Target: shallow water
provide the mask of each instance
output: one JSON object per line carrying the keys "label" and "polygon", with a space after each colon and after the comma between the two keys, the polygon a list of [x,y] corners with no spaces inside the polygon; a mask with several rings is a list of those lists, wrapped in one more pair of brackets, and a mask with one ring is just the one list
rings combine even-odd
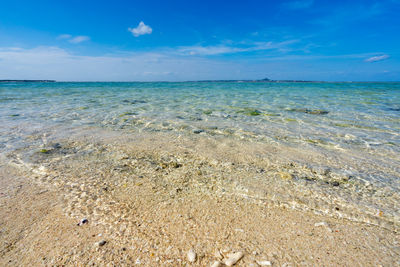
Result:
{"label": "shallow water", "polygon": [[[389,220],[398,221],[399,216],[400,138],[400,83],[280,83],[194,82],[172,83],[0,83],[0,148],[5,154],[24,147],[37,147],[37,141],[32,135],[45,137],[53,134],[60,138],[68,138],[68,133],[89,127],[102,128],[126,134],[141,132],[163,132],[215,138],[226,137],[239,142],[255,142],[272,145],[283,150],[293,149],[296,163],[303,168],[282,168],[281,177],[289,174],[296,178],[298,187],[304,186],[304,181],[315,181],[315,176],[330,176],[313,189],[323,195],[337,196],[344,200],[350,201],[361,210],[365,207],[376,211],[378,218],[383,211]],[[304,195],[284,194],[284,186],[276,186],[275,192],[280,192],[281,198],[289,203],[298,197],[304,205],[314,205]],[[347,193],[346,188],[341,192],[326,185],[339,181],[342,188],[349,178],[352,182],[352,191]],[[261,186],[258,180],[242,181],[249,188]],[[354,191],[360,193],[353,196]]]}
{"label": "shallow water", "polygon": [[11,125],[26,122],[41,124],[52,124],[93,125],[122,128],[161,130],[200,129],[218,130],[240,136],[246,134],[272,141],[323,145],[334,148],[386,151],[399,152],[400,138],[400,83],[40,83],[12,84],[0,84],[0,101],[2,122]]}

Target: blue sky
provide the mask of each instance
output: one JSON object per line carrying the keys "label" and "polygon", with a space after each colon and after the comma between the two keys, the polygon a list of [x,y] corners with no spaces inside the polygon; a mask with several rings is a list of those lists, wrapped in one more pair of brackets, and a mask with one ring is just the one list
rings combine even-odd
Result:
{"label": "blue sky", "polygon": [[70,81],[148,81],[160,80],[173,81],[215,79],[260,79],[265,78],[340,81],[400,81],[400,0],[362,1],[328,1],[310,0],[276,1],[188,1],[75,1],[43,1],[1,0],[0,7],[0,79],[52,79]]}

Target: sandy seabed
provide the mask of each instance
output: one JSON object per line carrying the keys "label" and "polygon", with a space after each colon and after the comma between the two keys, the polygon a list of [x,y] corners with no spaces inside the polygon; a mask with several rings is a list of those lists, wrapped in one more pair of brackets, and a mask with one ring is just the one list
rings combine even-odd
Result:
{"label": "sandy seabed", "polygon": [[[330,160],[316,154],[304,156],[300,152],[276,146],[242,142],[230,139],[205,137],[198,135],[190,137],[165,134],[119,134],[89,131],[75,136],[42,140],[43,136],[31,136],[32,140],[41,140],[43,146],[19,148],[0,159],[0,266],[133,266],[210,266],[217,261],[223,266],[230,253],[242,252],[243,256],[234,266],[267,266],[268,262],[274,266],[400,266],[400,239],[397,225],[381,214],[383,223],[379,224],[369,215],[358,217],[353,215],[359,211],[352,204],[330,196],[335,190],[350,191],[350,185],[323,170],[321,174],[310,172],[306,181],[293,181],[307,171],[295,158],[303,158],[314,162]],[[188,261],[189,250],[195,251],[195,262]],[[86,223],[77,225],[85,217]],[[324,185],[328,190],[320,190]]]}

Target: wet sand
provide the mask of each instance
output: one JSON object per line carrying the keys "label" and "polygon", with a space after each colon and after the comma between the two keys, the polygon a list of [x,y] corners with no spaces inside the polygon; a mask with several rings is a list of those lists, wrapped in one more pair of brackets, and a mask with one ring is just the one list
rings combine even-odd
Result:
{"label": "wet sand", "polygon": [[[400,242],[397,224],[384,214],[376,214],[377,220],[353,216],[352,203],[336,203],[325,210],[314,203],[328,204],[329,195],[324,197],[317,190],[324,184],[334,190],[350,191],[346,182],[337,186],[319,175],[309,181],[293,181],[302,168],[294,159],[302,157],[295,150],[284,152],[278,147],[210,138],[143,134],[126,135],[100,132],[90,132],[64,138],[48,138],[41,146],[20,148],[1,159],[0,184],[0,225],[1,229],[0,266],[46,265],[66,266],[106,265],[129,266],[136,264],[144,266],[209,266],[215,261],[223,261],[230,252],[244,252],[244,257],[234,266],[255,266],[262,261],[270,261],[273,266],[380,266],[399,266]],[[190,264],[186,255],[191,248],[196,252],[196,261]],[[310,162],[321,160],[321,155],[314,154],[307,157]],[[81,226],[76,225],[85,217],[89,221]],[[306,193],[298,194],[303,187],[311,188]],[[43,140],[43,136],[32,136],[32,139]],[[383,222],[379,225],[370,224],[379,221]]]}

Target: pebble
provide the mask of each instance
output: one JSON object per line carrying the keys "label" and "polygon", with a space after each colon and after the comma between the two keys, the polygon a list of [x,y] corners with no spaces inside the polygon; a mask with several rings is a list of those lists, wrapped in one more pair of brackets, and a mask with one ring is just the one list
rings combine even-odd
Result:
{"label": "pebble", "polygon": [[211,266],[212,267],[220,267],[221,266],[221,262],[219,261],[214,261]]}
{"label": "pebble", "polygon": [[193,263],[194,262],[196,261],[196,256],[197,258],[196,252],[192,249],[190,249],[187,254],[188,261]]}
{"label": "pebble", "polygon": [[237,253],[232,253],[228,254],[228,259],[226,259],[224,260],[224,264],[227,266],[232,266],[238,262],[244,255],[242,252],[235,252]]}
{"label": "pebble", "polygon": [[335,186],[339,186],[341,184],[339,182],[335,181],[331,183],[333,184],[331,185]]}
{"label": "pebble", "polygon": [[192,133],[199,134],[203,132],[205,131],[202,129],[197,129],[192,131],[194,132]]}
{"label": "pebble", "polygon": [[51,146],[55,149],[60,149],[62,147],[61,144],[57,143],[56,143]]}
{"label": "pebble", "polygon": [[256,261],[259,266],[272,266],[272,263],[271,262],[266,260],[261,260],[263,261]]}
{"label": "pebble", "polygon": [[84,224],[88,223],[88,219],[86,218],[84,218],[76,225],[80,226]]}
{"label": "pebble", "polygon": [[99,242],[98,241],[98,246],[103,246],[108,242],[104,240],[103,240]]}

